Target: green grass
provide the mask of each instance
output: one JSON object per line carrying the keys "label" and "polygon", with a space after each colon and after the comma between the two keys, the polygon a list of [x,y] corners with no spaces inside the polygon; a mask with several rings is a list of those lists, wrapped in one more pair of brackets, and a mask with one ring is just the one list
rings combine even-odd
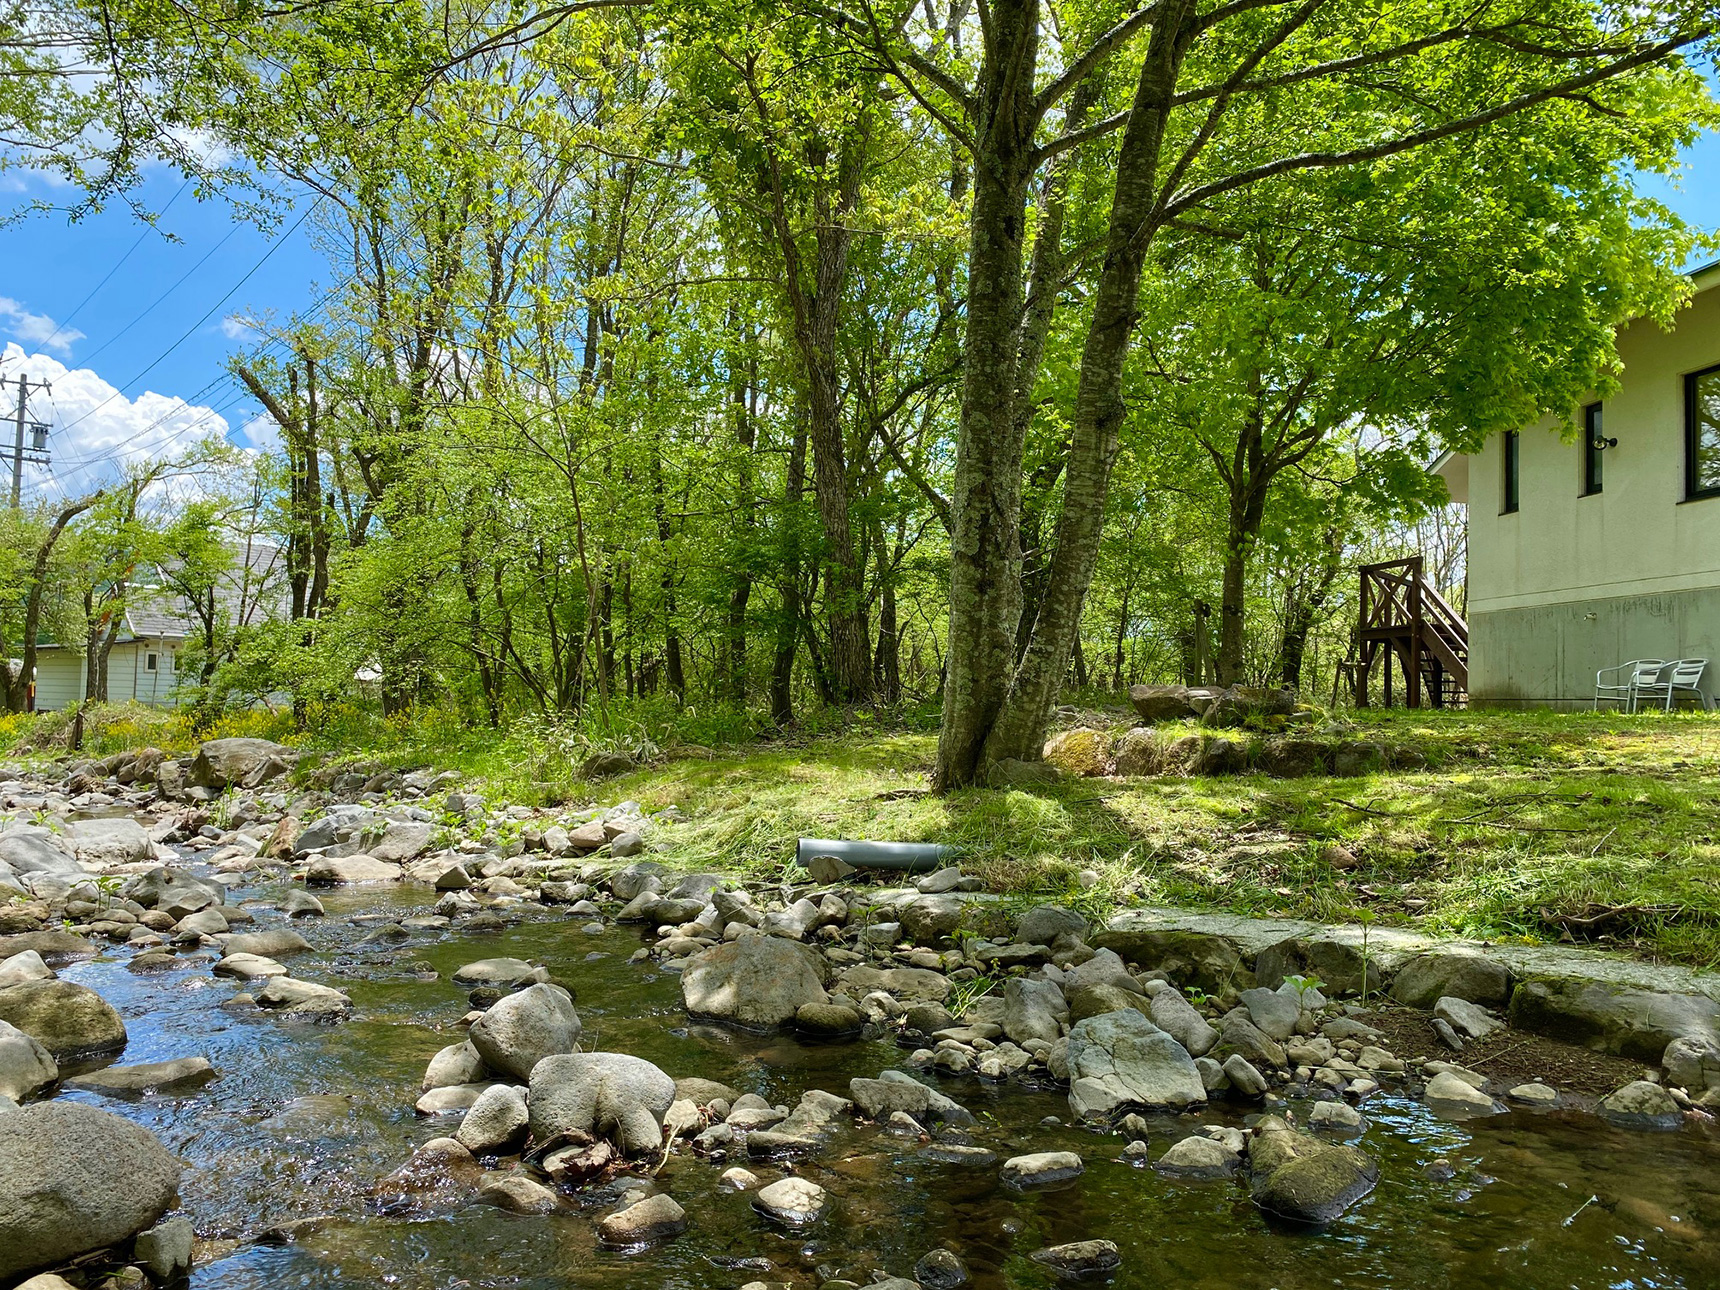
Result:
{"label": "green grass", "polygon": [[[1418,753],[1426,768],[1349,778],[1076,780],[1030,790],[972,790],[941,798],[927,792],[936,739],[923,712],[894,729],[869,716],[788,740],[761,739],[756,724],[730,713],[676,714],[666,708],[633,711],[598,727],[517,722],[501,731],[467,727],[444,713],[389,723],[356,712],[330,714],[311,734],[292,736],[289,722],[252,718],[216,733],[265,733],[351,763],[450,768],[487,785],[491,800],[534,804],[637,799],[652,811],[676,804],[688,818],[665,833],[674,863],[773,877],[787,874],[800,835],[951,843],[993,890],[1021,899],[1071,901],[1099,914],[1136,901],[1335,921],[1363,917],[1467,936],[1555,940],[1566,934],[1655,958],[1703,966],[1720,965],[1720,718],[1701,715],[1362,712],[1346,720],[1349,735]],[[126,710],[96,725],[100,752],[134,741],[188,747],[183,730]],[[658,751],[650,766],[599,785],[579,780],[576,767],[592,747],[633,745]],[[1336,843],[1355,856],[1354,868],[1335,868],[1325,854]],[[1086,711],[1082,719],[1127,726],[1126,712]],[[32,743],[20,729],[13,749]]]}

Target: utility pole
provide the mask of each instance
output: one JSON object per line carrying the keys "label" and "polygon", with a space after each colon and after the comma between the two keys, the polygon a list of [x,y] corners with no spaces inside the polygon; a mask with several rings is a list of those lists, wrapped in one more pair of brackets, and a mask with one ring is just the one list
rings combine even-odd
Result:
{"label": "utility pole", "polygon": [[[49,427],[46,423],[27,421],[28,399],[32,386],[39,391],[52,392],[48,383],[32,383],[27,376],[20,374],[17,383],[15,422],[15,440],[11,455],[12,467],[10,505],[13,510],[19,509],[21,502],[22,469],[25,462],[46,465],[49,461],[47,442]],[[31,435],[31,449],[26,452],[25,439],[27,428]]]}

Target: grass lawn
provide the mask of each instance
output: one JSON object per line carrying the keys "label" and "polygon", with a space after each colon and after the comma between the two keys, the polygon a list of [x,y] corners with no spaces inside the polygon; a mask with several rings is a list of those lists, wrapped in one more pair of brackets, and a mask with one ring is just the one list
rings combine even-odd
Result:
{"label": "grass lawn", "polygon": [[[1720,966],[1720,715],[1410,712],[1356,713],[1339,723],[1348,735],[1418,752],[1426,768],[1345,778],[1270,779],[1264,776],[1071,780],[1032,790],[974,790],[939,799],[927,791],[936,735],[885,728],[870,719],[798,739],[677,748],[667,723],[654,741],[670,750],[647,767],[595,786],[574,777],[587,744],[541,723],[520,722],[497,733],[431,715],[403,725],[330,724],[296,738],[285,715],[245,714],[215,734],[260,734],[358,762],[454,768],[487,785],[492,802],[612,802],[634,797],[652,811],[677,804],[689,819],[662,834],[677,865],[786,876],[799,835],[937,841],[956,845],[967,868],[1011,896],[1073,902],[1098,915],[1137,901],[1334,921],[1368,918],[1475,937],[1579,940],[1622,947],[1642,956],[1700,966]],[[114,708],[86,747],[92,754],[150,742],[180,749],[195,740],[168,715]],[[52,714],[6,734],[17,752],[51,755]],[[1131,724],[1126,711],[1084,713],[1088,723]],[[714,737],[683,719],[691,737]]]}
{"label": "grass lawn", "polygon": [[[940,799],[925,792],[936,744],[932,735],[867,732],[669,760],[606,784],[599,800],[633,797],[655,810],[676,803],[690,818],[670,835],[679,864],[786,872],[798,835],[947,842],[959,847],[966,865],[1003,893],[1075,901],[1098,912],[1129,903],[1172,904],[1335,921],[1364,917],[1478,937],[1581,940],[1618,945],[1649,957],[1702,966],[1720,964],[1720,718],[1696,716],[1399,712],[1357,717],[1356,735],[1415,748],[1427,758],[1427,770],[1279,781],[1257,775],[1209,779],[1076,780],[1036,790],[975,790]],[[1098,883],[1083,889],[1076,877],[1095,870]]]}

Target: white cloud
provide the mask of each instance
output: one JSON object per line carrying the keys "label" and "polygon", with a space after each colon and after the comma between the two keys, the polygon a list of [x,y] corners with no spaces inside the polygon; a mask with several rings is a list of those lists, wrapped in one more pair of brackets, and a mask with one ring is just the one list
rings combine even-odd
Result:
{"label": "white cloud", "polygon": [[220,328],[224,336],[231,340],[239,340],[248,338],[255,330],[254,325],[246,319],[237,315],[227,315],[221,320]]}
{"label": "white cloud", "polygon": [[[52,392],[32,393],[28,410],[33,420],[49,423],[50,467],[25,465],[26,486],[39,496],[70,496],[89,492],[114,478],[128,463],[174,457],[211,435],[227,437],[231,428],[226,418],[209,405],[191,403],[182,398],[148,391],[129,399],[91,369],[72,369],[53,357],[39,353],[29,354],[17,343],[8,343],[0,357],[0,380],[14,385],[19,374],[49,385]],[[0,390],[0,412],[10,414],[13,396]]]}
{"label": "white cloud", "polygon": [[74,343],[87,335],[76,328],[63,327],[46,315],[32,312],[18,302],[8,297],[0,297],[0,325],[4,325],[4,330],[21,342],[44,347],[62,355],[69,356]]}

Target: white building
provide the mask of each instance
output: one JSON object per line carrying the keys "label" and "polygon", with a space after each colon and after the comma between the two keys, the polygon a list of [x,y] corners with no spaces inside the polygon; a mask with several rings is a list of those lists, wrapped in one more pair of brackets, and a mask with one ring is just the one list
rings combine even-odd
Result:
{"label": "white building", "polygon": [[1693,273],[1696,294],[1668,332],[1650,321],[1636,321],[1618,335],[1622,388],[1575,411],[1579,441],[1563,439],[1553,418],[1489,440],[1476,455],[1446,455],[1434,467],[1468,511],[1469,696],[1473,705],[1589,706],[1597,670],[1638,658],[1713,660],[1701,686],[1710,697],[1720,690],[1720,291],[1720,263]]}

